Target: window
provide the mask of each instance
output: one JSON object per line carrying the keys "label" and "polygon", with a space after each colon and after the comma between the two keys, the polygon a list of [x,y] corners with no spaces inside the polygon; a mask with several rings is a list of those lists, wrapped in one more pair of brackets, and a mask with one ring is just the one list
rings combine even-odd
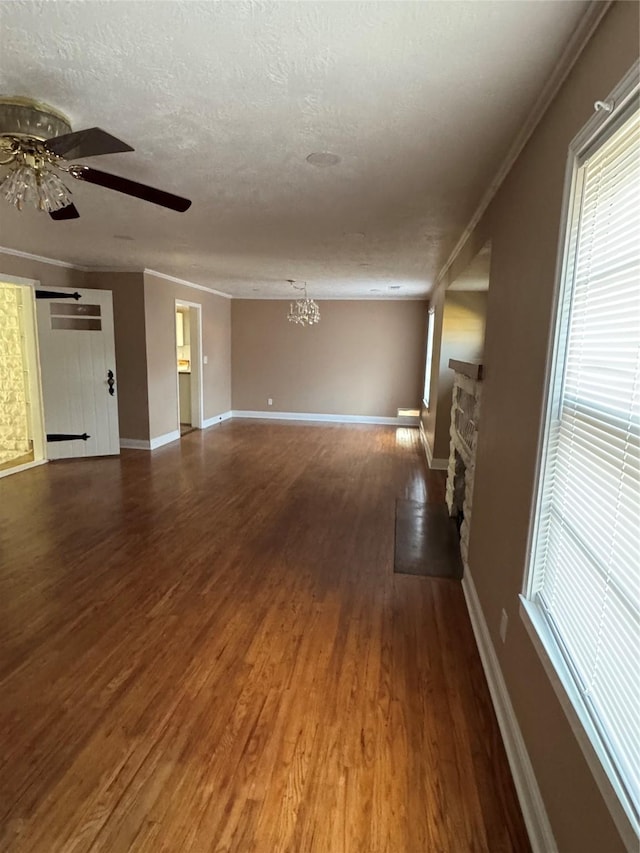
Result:
{"label": "window", "polygon": [[423,398],[425,406],[429,409],[430,397],[431,373],[432,367],[434,328],[435,311],[430,307],[428,315],[428,322],[425,371],[424,392]]}
{"label": "window", "polygon": [[636,91],[627,84],[627,98],[617,99],[615,110],[595,114],[601,126],[583,145],[575,149],[572,187],[538,493],[524,615],[540,636],[575,712],[574,716],[599,769],[601,787],[615,802],[612,811],[623,809],[629,828],[638,835],[640,802],[640,562],[638,527],[640,509],[640,118]]}

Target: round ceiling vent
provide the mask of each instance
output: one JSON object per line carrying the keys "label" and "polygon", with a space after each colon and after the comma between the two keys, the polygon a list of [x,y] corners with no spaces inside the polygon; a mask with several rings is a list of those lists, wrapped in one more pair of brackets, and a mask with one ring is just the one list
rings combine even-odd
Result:
{"label": "round ceiling vent", "polygon": [[329,167],[337,165],[341,159],[338,155],[327,152],[317,152],[309,154],[306,158],[306,161],[310,164],[319,167]]}

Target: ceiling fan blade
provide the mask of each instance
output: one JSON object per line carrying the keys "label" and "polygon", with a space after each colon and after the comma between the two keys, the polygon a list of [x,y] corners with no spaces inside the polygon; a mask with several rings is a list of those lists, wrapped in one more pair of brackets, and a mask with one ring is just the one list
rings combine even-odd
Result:
{"label": "ceiling fan blade", "polygon": [[132,147],[108,133],[97,127],[95,127],[47,139],[44,144],[46,148],[54,153],[67,159],[74,159],[106,154],[133,151]]}
{"label": "ceiling fan blade", "polygon": [[74,178],[101,186],[180,212],[186,211],[191,205],[191,200],[118,176],[85,166],[73,165],[69,168],[69,172]]}
{"label": "ceiling fan blade", "polygon": [[73,203],[72,203],[62,208],[51,212],[49,212],[49,216],[54,220],[58,221],[75,219],[79,218],[80,215],[77,209]]}

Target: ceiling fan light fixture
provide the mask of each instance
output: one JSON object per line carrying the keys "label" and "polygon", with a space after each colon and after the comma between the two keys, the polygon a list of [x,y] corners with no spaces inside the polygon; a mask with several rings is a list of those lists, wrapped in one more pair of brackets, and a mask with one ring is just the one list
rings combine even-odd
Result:
{"label": "ceiling fan light fixture", "polygon": [[131,146],[98,127],[72,132],[68,119],[52,108],[28,98],[0,96],[0,168],[8,167],[9,171],[0,181],[0,196],[21,211],[26,204],[49,214],[56,222],[79,218],[79,214],[71,199],[71,193],[56,171],[64,172],[74,179],[93,184],[179,212],[184,212],[192,205],[190,200],[156,188],[86,166],[66,162],[70,159],[133,151]]}
{"label": "ceiling fan light fixture", "polygon": [[31,205],[42,211],[50,212],[59,210],[71,204],[71,193],[54,171],[44,168],[35,168],[29,165],[24,164],[13,167],[0,185],[0,193],[6,201],[22,210],[25,204]]}

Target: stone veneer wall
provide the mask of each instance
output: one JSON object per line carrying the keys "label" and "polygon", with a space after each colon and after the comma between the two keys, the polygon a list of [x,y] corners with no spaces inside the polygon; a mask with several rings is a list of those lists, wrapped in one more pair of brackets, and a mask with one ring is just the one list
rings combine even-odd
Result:
{"label": "stone veneer wall", "polygon": [[22,319],[22,305],[20,288],[12,285],[0,283],[0,465],[23,456],[31,450],[29,419],[29,410],[28,387],[24,354]]}
{"label": "stone veneer wall", "polygon": [[[450,435],[450,449],[446,491],[446,500],[450,515],[455,517],[461,510],[464,516],[460,532],[460,547],[464,569],[468,569],[468,549],[470,525],[471,521],[476,449],[480,411],[482,383],[478,380],[472,379],[456,371],[454,377],[452,400]],[[460,459],[464,465],[464,491],[461,505],[460,479],[462,475]]]}

